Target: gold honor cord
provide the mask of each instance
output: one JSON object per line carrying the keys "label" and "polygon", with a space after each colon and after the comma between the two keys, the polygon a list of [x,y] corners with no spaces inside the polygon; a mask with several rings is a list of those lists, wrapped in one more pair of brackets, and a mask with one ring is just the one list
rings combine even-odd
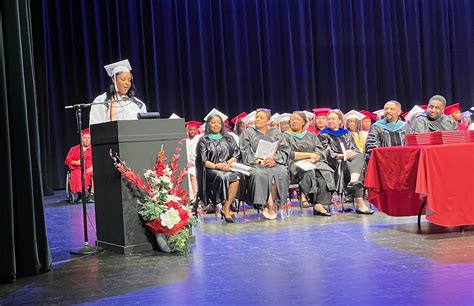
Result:
{"label": "gold honor cord", "polygon": [[113,121],[114,117],[114,103],[113,105],[114,100],[114,96],[112,96],[110,100],[110,121]]}

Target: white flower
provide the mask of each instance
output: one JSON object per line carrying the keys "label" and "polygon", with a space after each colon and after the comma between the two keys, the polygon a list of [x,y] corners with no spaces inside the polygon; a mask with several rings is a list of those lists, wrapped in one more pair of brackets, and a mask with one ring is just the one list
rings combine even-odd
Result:
{"label": "white flower", "polygon": [[166,197],[166,199],[165,203],[174,202],[179,203],[181,202],[181,198],[177,196],[170,194],[169,193]]}
{"label": "white flower", "polygon": [[145,178],[149,179],[154,177],[156,174],[156,172],[150,169],[148,169],[144,174]]}
{"label": "white flower", "polygon": [[172,207],[164,213],[163,212],[160,216],[161,221],[161,225],[168,228],[169,229],[171,229],[177,224],[181,221],[181,219],[179,215],[179,211]]}
{"label": "white flower", "polygon": [[172,170],[167,166],[166,166],[163,171],[164,175],[170,177],[171,177],[172,173]]}
{"label": "white flower", "polygon": [[171,178],[168,176],[164,176],[160,177],[160,178],[163,183],[167,183],[170,184],[171,182]]}
{"label": "white flower", "polygon": [[151,179],[151,183],[154,185],[158,185],[160,182],[160,178],[154,177]]}

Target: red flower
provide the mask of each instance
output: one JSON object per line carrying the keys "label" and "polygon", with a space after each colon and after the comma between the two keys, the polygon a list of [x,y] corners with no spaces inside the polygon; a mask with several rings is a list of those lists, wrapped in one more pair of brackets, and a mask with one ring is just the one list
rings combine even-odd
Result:
{"label": "red flower", "polygon": [[181,218],[180,222],[175,225],[171,230],[161,224],[160,218],[157,218],[146,223],[146,224],[154,234],[162,233],[166,236],[171,236],[179,232],[185,227],[189,220],[189,216],[188,211],[182,208],[178,203],[174,202],[170,202],[168,205],[168,209],[172,207],[177,210],[178,210],[180,218]]}
{"label": "red flower", "polygon": [[124,164],[123,163],[119,163],[116,167],[121,174],[123,178],[129,182],[134,186],[139,189],[144,191],[151,197],[153,197],[153,192],[149,186],[144,183],[140,176],[139,176]]}
{"label": "red flower", "polygon": [[159,217],[156,219],[152,220],[146,223],[146,224],[152,232],[154,234],[160,233],[162,228]]}
{"label": "red flower", "polygon": [[[174,186],[169,192],[179,198],[178,202],[171,202],[166,205],[168,210],[172,208],[178,211],[178,215],[180,216],[180,221],[174,225],[172,229],[170,229],[162,225],[159,217],[146,223],[146,225],[154,233],[162,233],[167,236],[172,236],[179,232],[187,225],[190,220],[189,213],[182,205],[188,202],[188,193],[181,185],[187,174],[187,170],[183,169],[178,173],[180,155],[181,147],[177,147],[175,153],[173,154],[170,166],[171,172],[171,180]],[[122,177],[137,189],[146,192],[149,197],[152,198],[155,192],[160,192],[160,190],[153,190],[153,188],[130,168],[126,166],[125,162],[121,161],[118,155],[114,156],[111,151],[109,153],[118,171],[121,173]],[[166,163],[167,157],[162,145],[162,147],[156,157],[154,168],[157,177],[165,176],[164,169],[169,166]],[[144,196],[142,192],[140,195],[142,201],[148,201],[149,199],[143,199]],[[150,219],[150,216],[142,215],[143,220]],[[183,144],[185,140],[183,139],[178,143]],[[176,222],[177,218],[173,220]],[[162,202],[160,205],[164,205]],[[143,213],[144,211],[139,212]]]}
{"label": "red flower", "polygon": [[155,169],[157,177],[160,177],[164,175],[163,169],[164,170],[166,166],[166,158],[167,160],[166,153],[162,150],[158,153],[155,164]]}
{"label": "red flower", "polygon": [[181,186],[182,183],[184,178],[188,173],[187,174],[187,169],[182,169],[180,173],[176,183],[176,184],[174,185]]}
{"label": "red flower", "polygon": [[174,172],[175,171],[178,169],[178,162],[180,158],[180,154],[173,154],[172,159],[171,168]]}

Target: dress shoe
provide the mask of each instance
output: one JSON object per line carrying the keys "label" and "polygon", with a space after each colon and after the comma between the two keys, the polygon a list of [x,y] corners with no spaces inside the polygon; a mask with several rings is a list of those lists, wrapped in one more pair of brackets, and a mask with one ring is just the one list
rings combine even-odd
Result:
{"label": "dress shoe", "polygon": [[74,202],[74,193],[73,193],[69,191],[68,194],[68,202],[71,204],[75,203]]}
{"label": "dress shoe", "polygon": [[317,210],[313,208],[313,215],[316,216],[316,215],[319,216],[326,216],[328,217],[333,215],[331,213],[326,211],[327,212],[322,212]]}
{"label": "dress shoe", "polygon": [[374,211],[370,209],[364,210],[362,210],[356,209],[356,213],[359,214],[371,215],[375,212]]}
{"label": "dress shoe", "polygon": [[202,211],[203,211],[204,214],[213,213],[215,212],[214,206],[211,204],[209,204],[205,206]]}
{"label": "dress shoe", "polygon": [[225,219],[226,223],[235,223],[234,219],[233,218],[233,217],[228,218],[228,216],[227,218],[222,210],[220,212],[221,215],[221,219]]}
{"label": "dress shoe", "polygon": [[349,190],[353,190],[356,189],[361,188],[363,187],[363,183],[360,181],[352,181],[354,182],[349,182],[347,186],[347,187]]}
{"label": "dress shoe", "polygon": [[273,220],[277,218],[277,213],[273,214],[271,214],[269,213],[267,208],[264,208],[262,212],[263,216],[267,219],[269,220]]}

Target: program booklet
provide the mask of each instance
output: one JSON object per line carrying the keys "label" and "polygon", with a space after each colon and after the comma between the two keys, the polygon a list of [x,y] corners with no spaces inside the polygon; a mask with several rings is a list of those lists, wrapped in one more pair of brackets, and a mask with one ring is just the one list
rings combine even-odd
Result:
{"label": "program booklet", "polygon": [[307,171],[312,170],[317,168],[315,164],[305,160],[301,160],[296,162],[295,161],[295,165],[305,171]]}
{"label": "program booklet", "polygon": [[231,171],[236,172],[238,172],[244,174],[245,176],[249,176],[250,174],[249,170],[252,168],[248,166],[240,163],[234,162],[230,167]]}
{"label": "program booklet", "polygon": [[258,146],[255,155],[256,158],[265,159],[274,156],[277,150],[279,145],[279,141],[274,142],[272,143],[264,140],[260,140],[258,144]]}

